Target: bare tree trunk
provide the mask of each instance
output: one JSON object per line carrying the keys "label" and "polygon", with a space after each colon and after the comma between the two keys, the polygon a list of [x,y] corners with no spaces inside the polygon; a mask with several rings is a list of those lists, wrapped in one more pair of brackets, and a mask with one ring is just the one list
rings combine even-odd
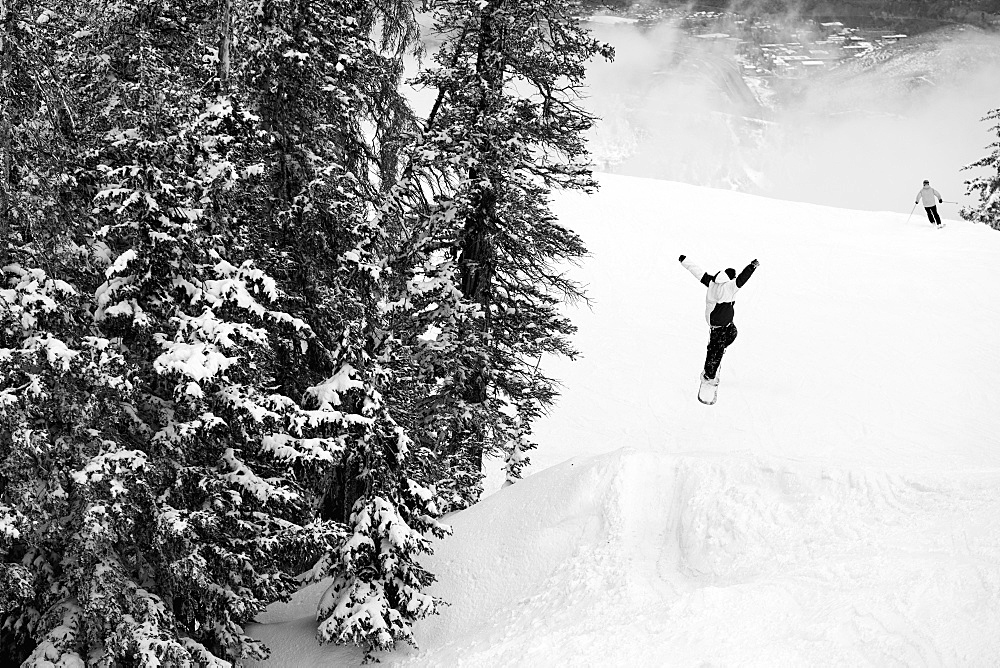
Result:
{"label": "bare tree trunk", "polygon": [[0,150],[2,154],[0,181],[0,240],[9,239],[9,223],[11,206],[10,185],[10,176],[12,167],[11,150],[11,126],[5,105],[0,104],[0,135],[2,135]]}
{"label": "bare tree trunk", "polygon": [[[484,314],[484,334],[488,336],[491,328],[492,285],[494,271],[495,253],[491,232],[496,223],[496,205],[500,174],[495,167],[470,169],[469,180],[476,189],[461,240],[461,292],[467,299],[480,305]],[[489,113],[492,98],[501,93],[505,68],[503,49],[502,31],[496,24],[495,16],[504,0],[495,0],[484,7],[480,27],[476,69],[480,82],[480,102],[477,116],[481,119]],[[487,400],[489,385],[485,359],[475,363],[467,383],[463,398],[470,403],[481,404]],[[479,443],[469,455],[474,464],[482,464],[484,434],[477,433],[470,436]],[[481,149],[481,157],[485,157],[492,148],[488,144]]]}
{"label": "bare tree trunk", "polygon": [[230,56],[232,37],[232,0],[220,0],[221,4],[220,29],[219,37],[217,75],[219,82],[220,92],[224,94],[228,93],[231,64]]}
{"label": "bare tree trunk", "polygon": [[[220,23],[219,27],[217,73],[216,91],[221,96],[227,96],[229,92],[229,85],[231,65],[230,53],[232,38],[232,0],[220,0]],[[214,216],[210,223],[210,232],[217,233],[228,228],[228,217],[227,195],[218,192],[214,202]]]}

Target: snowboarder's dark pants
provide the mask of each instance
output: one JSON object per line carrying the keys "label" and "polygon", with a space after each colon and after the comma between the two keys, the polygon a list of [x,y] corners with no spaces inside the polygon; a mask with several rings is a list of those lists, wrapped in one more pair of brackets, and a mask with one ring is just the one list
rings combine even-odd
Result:
{"label": "snowboarder's dark pants", "polygon": [[929,221],[933,224],[941,225],[941,219],[937,211],[936,204],[935,206],[925,207],[925,208]]}
{"label": "snowboarder's dark pants", "polygon": [[723,356],[727,347],[733,343],[737,336],[737,329],[733,323],[723,326],[711,327],[710,336],[707,348],[707,354],[704,369],[705,376],[710,379],[715,378],[717,372]]}

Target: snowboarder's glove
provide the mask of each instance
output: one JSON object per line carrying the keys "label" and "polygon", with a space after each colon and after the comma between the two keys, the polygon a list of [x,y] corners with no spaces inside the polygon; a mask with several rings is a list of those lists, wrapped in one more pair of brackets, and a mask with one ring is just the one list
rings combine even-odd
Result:
{"label": "snowboarder's glove", "polygon": [[755,268],[759,266],[760,263],[759,262],[757,259],[753,259],[751,263]]}
{"label": "snowboarder's glove", "polygon": [[686,257],[687,256],[682,254],[682,255],[679,256],[679,261],[682,262],[685,260]]}

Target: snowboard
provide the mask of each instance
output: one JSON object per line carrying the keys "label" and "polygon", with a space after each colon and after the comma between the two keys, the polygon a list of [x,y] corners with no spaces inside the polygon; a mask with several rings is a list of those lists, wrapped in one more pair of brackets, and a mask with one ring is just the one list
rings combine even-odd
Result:
{"label": "snowboard", "polygon": [[699,375],[700,385],[698,393],[698,400],[702,403],[708,405],[713,405],[716,401],[717,397],[718,383],[719,381],[718,376],[714,379],[706,381]]}

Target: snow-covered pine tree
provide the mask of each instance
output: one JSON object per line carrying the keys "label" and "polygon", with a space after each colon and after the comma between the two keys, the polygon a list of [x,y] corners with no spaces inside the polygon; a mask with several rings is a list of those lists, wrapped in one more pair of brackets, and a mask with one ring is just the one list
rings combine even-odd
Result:
{"label": "snow-covered pine tree", "polygon": [[293,399],[269,391],[275,373],[274,341],[300,346],[313,334],[307,324],[275,307],[281,296],[272,279],[247,260],[235,265],[221,257],[226,245],[211,232],[213,204],[252,170],[238,169],[228,150],[242,138],[253,146],[254,120],[205,85],[215,72],[211,64],[185,54],[211,54],[218,21],[210,5],[182,15],[172,6],[74,5],[51,6],[42,25],[55,49],[44,73],[53,80],[36,79],[38,104],[19,123],[49,141],[40,159],[20,151],[17,201],[41,200],[49,207],[25,211],[15,219],[21,230],[33,231],[44,221],[46,235],[20,234],[21,245],[6,247],[3,265],[2,420],[2,502],[5,508],[4,562],[19,564],[20,597],[4,610],[3,641],[31,666],[80,662],[119,665],[214,665],[264,653],[241,629],[265,605],[294,591],[288,565],[335,544],[340,527],[313,522],[311,501],[296,479],[296,468],[321,465],[342,449],[338,440],[324,433],[347,422],[340,410],[306,411]]}
{"label": "snow-covered pine tree", "polygon": [[991,152],[981,159],[963,168],[965,170],[985,168],[988,173],[965,182],[967,195],[975,195],[979,200],[974,206],[964,207],[961,211],[962,217],[973,222],[983,223],[1000,230],[1000,108],[991,111],[981,120],[995,124],[989,130],[996,135],[997,140],[986,146]]}
{"label": "snow-covered pine tree", "polygon": [[[266,603],[284,598],[297,586],[290,575],[325,554],[324,571],[336,577],[326,637],[382,648],[411,637],[409,622],[433,611],[438,602],[420,592],[431,578],[415,560],[440,533],[432,492],[406,475],[408,440],[379,393],[393,378],[379,360],[393,354],[378,317],[381,233],[369,216],[377,189],[367,182],[370,146],[358,141],[368,88],[398,77],[399,63],[376,57],[370,34],[393,40],[397,17],[373,14],[368,3],[223,2],[198,5],[53,2],[41,20],[15,15],[18,43],[33,76],[15,82],[25,91],[11,125],[13,174],[9,183],[0,291],[0,548],[6,580],[0,614],[0,645],[28,665],[221,665],[265,652],[241,630]],[[363,116],[380,128],[399,104]],[[349,501],[342,519],[328,490]],[[292,113],[278,122],[277,107]]]}
{"label": "snow-covered pine tree", "polygon": [[[391,649],[398,640],[413,642],[412,622],[436,611],[440,602],[422,591],[434,579],[415,561],[446,528],[436,522],[435,490],[411,451],[411,440],[396,414],[412,380],[398,374],[409,354],[390,328],[385,306],[389,254],[405,257],[399,222],[378,217],[383,194],[397,173],[396,156],[412,116],[399,92],[402,54],[416,33],[412,4],[398,0],[377,5],[361,0],[307,0],[290,3],[265,1],[258,12],[236,18],[248,55],[242,75],[260,108],[261,125],[270,143],[264,175],[267,189],[256,200],[266,203],[252,234],[267,233],[267,243],[260,246],[261,262],[278,280],[290,312],[309,321],[315,335],[304,349],[278,348],[288,372],[277,379],[282,394],[307,396],[320,408],[334,406],[349,416],[338,434],[343,450],[319,478],[311,479],[321,517],[345,528],[345,539],[337,542],[314,572],[334,579],[319,606],[319,639],[326,642],[354,642],[371,651]],[[297,356],[307,364],[287,364]]]}
{"label": "snow-covered pine tree", "polygon": [[556,220],[548,205],[551,188],[593,189],[583,135],[595,120],[577,104],[587,61],[596,56],[613,57],[612,48],[594,41],[575,16],[576,3],[566,0],[544,0],[528,3],[505,0],[440,0],[435,3],[435,27],[445,38],[432,66],[417,77],[416,83],[438,92],[395,195],[411,216],[410,228],[421,262],[415,263],[397,303],[417,304],[415,338],[409,342],[427,391],[415,407],[413,435],[423,449],[452,471],[453,505],[459,508],[478,497],[482,456],[508,452],[512,478],[516,476],[530,443],[531,423],[555,396],[555,382],[538,369],[542,355],[575,355],[567,337],[575,330],[558,308],[562,301],[584,298],[580,287],[567,277],[567,266],[586,252],[579,238]]}

